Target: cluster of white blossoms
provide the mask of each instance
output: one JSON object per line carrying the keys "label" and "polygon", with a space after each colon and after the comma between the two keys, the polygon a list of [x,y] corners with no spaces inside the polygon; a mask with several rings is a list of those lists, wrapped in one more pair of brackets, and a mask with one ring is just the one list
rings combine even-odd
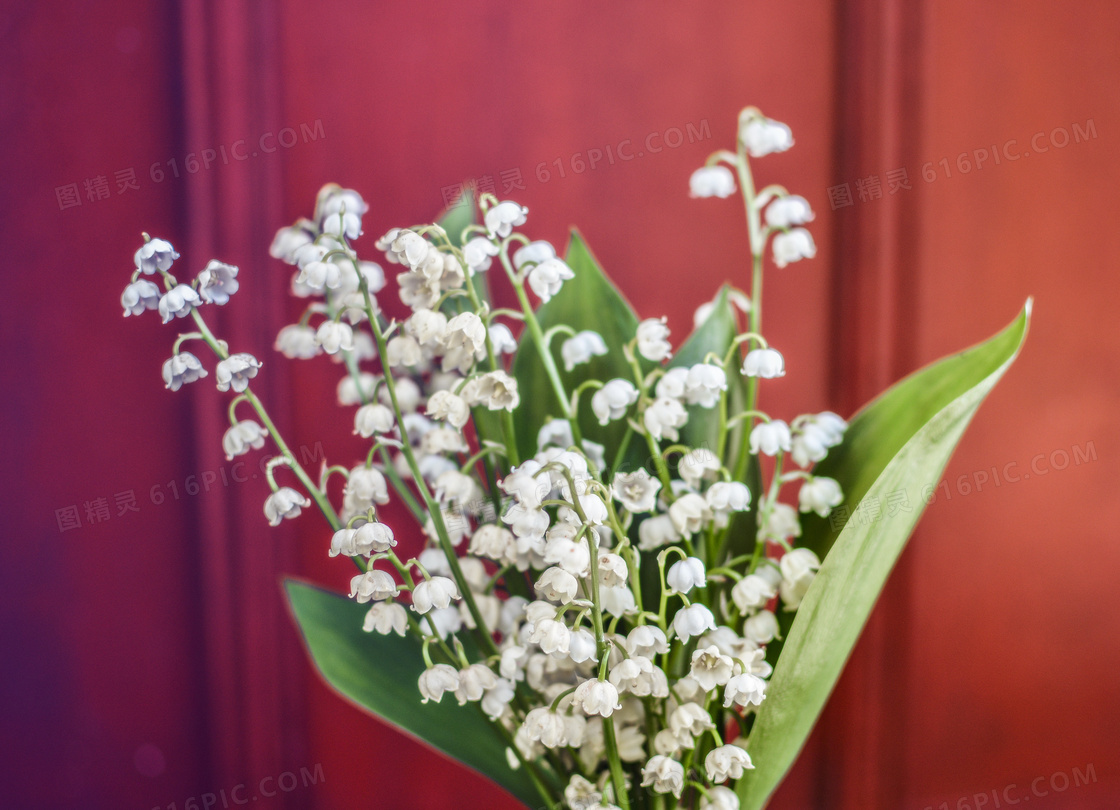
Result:
{"label": "cluster of white blossoms", "polygon": [[[237,267],[212,261],[190,285],[178,284],[169,271],[178,255],[166,241],[151,238],[136,254],[137,271],[121,299],[127,316],[156,308],[166,321],[192,316],[200,330],[180,336],[163,372],[171,390],[208,375],[198,358],[179,347],[187,339],[203,339],[220,358],[214,373],[219,389],[236,391],[222,445],[229,459],[274,442],[279,454],[266,464],[271,493],[263,509],[273,526],[316,502],[332,527],[328,553],[356,562],[349,596],[367,606],[366,632],[417,637],[427,666],[418,680],[419,700],[477,703],[507,737],[509,764],[563,783],[563,795],[544,796],[573,808],[628,808],[633,794],[652,790],[664,807],[739,808],[733,784],[753,765],[747,750],[753,714],[767,697],[772,643],[782,635],[780,615],[799,607],[821,563],[810,549],[795,547],[802,512],[826,516],[844,500],[838,482],[811,471],[843,438],[846,422],[829,411],[782,421],[757,409],[760,382],[785,375],[784,358],[759,335],[761,286],[725,294],[749,322],[732,343],[692,364],[675,365],[666,318],[643,319],[626,343],[613,346],[597,331],[560,325],[543,332],[527,292],[546,304],[578,276],[551,244],[522,235],[527,208],[483,194],[477,223],[451,234],[438,224],[391,229],[375,242],[396,274],[398,296],[410,312],[402,321],[385,317],[375,296],[388,287],[382,266],[359,259],[353,247],[369,207],[357,192],[331,184],[317,195],[315,214],[277,232],[270,255],[294,267],[291,292],[309,302],[301,319],[279,331],[274,348],[292,360],[327,354],[346,367],[336,392],[339,405],[354,409],[354,434],[371,441],[364,460],[328,467],[315,482],[291,455],[250,385],[262,364],[213,337],[199,311],[205,304],[224,305],[237,290]],[[727,197],[739,187],[746,200],[756,275],[768,242],[777,267],[814,256],[809,203],[775,185],[755,193],[748,160],[791,148],[790,128],[749,108],[741,114],[737,151],[719,151],[689,181],[693,197]],[[383,522],[378,511],[396,495],[414,514],[422,547],[406,560],[395,549],[406,533]],[[501,270],[516,293],[521,309],[493,308],[477,276]],[[552,390],[521,391],[511,361],[519,350],[546,371]],[[555,415],[541,426],[515,416],[524,397],[549,398]],[[700,415],[719,419],[715,445],[680,444]],[[589,376],[598,358],[622,357],[632,373],[603,380]],[[626,433],[619,446],[604,446],[581,436],[592,425]],[[334,473],[346,479],[340,504],[332,504],[325,485]],[[551,349],[555,340],[566,376],[583,375],[577,390],[566,389]],[[515,436],[534,431],[536,454],[522,458]],[[289,466],[300,487],[277,486],[273,471]],[[262,422],[235,417],[238,402],[249,402]],[[627,449],[640,448],[645,464],[626,466]],[[714,301],[696,312],[699,324],[715,309]],[[796,507],[781,499],[794,486]],[[165,292],[145,277],[160,274]]]}

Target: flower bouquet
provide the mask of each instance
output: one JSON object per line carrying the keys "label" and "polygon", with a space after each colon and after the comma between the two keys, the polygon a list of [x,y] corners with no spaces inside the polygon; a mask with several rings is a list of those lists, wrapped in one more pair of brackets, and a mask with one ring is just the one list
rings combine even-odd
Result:
{"label": "flower bouquet", "polygon": [[[332,184],[320,190],[313,215],[277,232],[270,255],[297,267],[291,291],[309,302],[301,319],[278,334],[275,349],[293,360],[332,354],[346,365],[336,396],[370,446],[365,458],[323,468],[316,478],[298,462],[250,385],[262,363],[216,338],[203,317],[206,307],[226,305],[238,288],[237,267],[213,260],[188,284],[170,272],[178,255],[166,240],[146,238],[122,300],[126,315],[157,309],[166,323],[190,318],[196,330],[179,335],[162,373],[171,391],[209,375],[204,363],[182,345],[201,341],[218,357],[213,373],[220,391],[234,391],[223,447],[230,458],[270,445],[264,513],[273,526],[315,504],[327,522],[323,550],[356,566],[348,597],[290,580],[286,591],[311,657],[326,680],[350,700],[494,780],[530,807],[760,809],[789,769],[823,706],[923,506],[922,486],[935,482],[976,409],[1016,356],[1027,331],[1030,303],[1008,328],[986,342],[925,368],[891,388],[848,421],[831,412],[799,415],[787,422],[763,409],[765,381],[784,374],[784,358],[762,333],[763,276],[767,250],[779,268],[814,256],[810,205],[778,185],[755,189],[750,161],[793,146],[789,128],[749,107],[740,114],[736,150],[718,150],[690,179],[692,197],[743,196],[751,251],[750,295],[728,286],[697,311],[695,332],[674,349],[664,318],[639,319],[575,232],[562,259],[551,244],[526,237],[527,208],[486,195],[450,210],[436,223],[391,230],[376,242],[397,275],[393,291],[380,265],[359,257],[352,246],[368,207],[358,193]],[[898,507],[888,521],[859,520],[861,506],[890,495]],[[382,521],[382,507],[395,497],[416,520],[415,530]],[[403,322],[383,316],[376,296],[397,294],[412,312]],[[517,307],[496,307],[488,291],[500,283],[511,286]],[[415,557],[396,552],[402,531],[425,538]],[[327,494],[332,476],[346,479],[340,500]]]}

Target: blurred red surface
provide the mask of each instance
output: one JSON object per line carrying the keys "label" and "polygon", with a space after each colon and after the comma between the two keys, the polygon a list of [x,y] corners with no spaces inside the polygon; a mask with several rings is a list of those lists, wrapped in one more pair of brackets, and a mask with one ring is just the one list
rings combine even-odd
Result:
{"label": "blurred red surface", "polygon": [[[270,531],[259,512],[267,488],[255,467],[222,459],[219,440],[226,399],[207,386],[177,393],[163,391],[158,370],[172,342],[152,316],[122,321],[117,302],[143,229],[173,241],[193,268],[216,256],[242,267],[242,290],[218,317],[219,328],[239,348],[266,359],[259,381],[293,444],[347,464],[360,453],[348,415],[332,405],[338,367],[323,359],[296,368],[269,351],[276,330],[299,314],[285,297],[289,269],[267,258],[272,231],[308,211],[323,182],[356,187],[371,204],[360,249],[389,227],[432,218],[448,187],[489,177],[500,193],[530,207],[529,233],[561,244],[575,224],[642,316],[665,315],[680,340],[694,311],[726,278],[746,287],[745,230],[735,201],[688,200],[687,176],[712,150],[732,144],[736,112],[751,103],[792,126],[798,145],[758,166],[760,183],[781,182],[817,210],[818,258],[767,275],[766,336],[786,354],[790,374],[764,388],[765,407],[783,415],[828,407],[847,413],[908,370],[983,338],[1014,316],[1028,295],[1035,295],[1035,318],[1026,352],[981,410],[905,555],[814,737],[773,807],[977,808],[1030,800],[1032,808],[1113,808],[1120,799],[1116,314],[1120,8],[1108,1],[1079,4],[1075,13],[1039,1],[1014,6],[949,3],[498,4],[11,3],[1,11],[5,542],[0,552],[4,802],[14,808],[181,808],[189,797],[254,794],[258,807],[514,807],[496,788],[385,728],[331,694],[310,671],[278,591],[280,577],[295,574],[343,589],[350,571],[326,557],[327,533],[312,516]],[[288,793],[275,780],[321,767],[321,777]],[[60,510],[77,509],[81,526],[64,530]],[[892,192],[887,173],[907,169],[907,185]],[[852,204],[835,207],[837,187],[850,187]],[[525,188],[502,193],[516,169]]]}

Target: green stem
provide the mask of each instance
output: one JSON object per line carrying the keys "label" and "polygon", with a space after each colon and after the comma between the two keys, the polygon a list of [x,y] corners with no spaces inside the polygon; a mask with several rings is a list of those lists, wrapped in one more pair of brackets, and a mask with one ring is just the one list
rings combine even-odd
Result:
{"label": "green stem", "polygon": [[[337,531],[342,525],[337,513],[324,494],[315,484],[309,475],[299,463],[272,421],[263,404],[248,386],[242,394],[252,406],[261,420],[262,425],[266,428],[280,452],[285,458],[295,474],[315,502],[333,530]],[[190,313],[198,326],[204,340],[219,358],[225,361],[229,356],[229,352],[214,336],[196,308]]]}

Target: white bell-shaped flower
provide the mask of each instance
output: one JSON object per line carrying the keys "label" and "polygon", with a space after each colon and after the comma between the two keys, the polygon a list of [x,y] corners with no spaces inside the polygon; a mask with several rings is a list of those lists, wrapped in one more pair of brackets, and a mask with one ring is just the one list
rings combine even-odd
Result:
{"label": "white bell-shaped flower", "polygon": [[194,308],[201,305],[201,300],[193,288],[186,284],[179,284],[164,294],[160,299],[157,306],[163,323],[168,323],[176,318],[183,318],[189,316]]}
{"label": "white bell-shaped flower", "polygon": [[767,644],[779,635],[779,626],[775,614],[768,610],[761,610],[749,617],[744,623],[743,632],[745,637],[760,645]]}
{"label": "white bell-shaped flower", "polygon": [[165,240],[157,238],[148,241],[134,254],[135,266],[142,272],[149,275],[161,271],[167,271],[179,256],[170,243]]}
{"label": "white bell-shaped flower", "polygon": [[447,577],[435,576],[417,584],[413,591],[412,600],[413,610],[420,614],[425,614],[434,608],[441,609],[449,607],[451,602],[460,598],[459,591],[454,581]]}
{"label": "white bell-shaped flower", "polygon": [[332,261],[313,260],[301,265],[300,270],[295,279],[295,283],[303,286],[316,293],[323,293],[326,289],[337,290],[342,286],[342,273],[340,265]]}
{"label": "white bell-shaped flower", "polygon": [[761,422],[752,429],[749,439],[750,454],[756,454],[760,452],[767,455],[774,456],[780,451],[790,452],[791,446],[791,434],[788,424],[781,420],[772,420],[768,422]]}
{"label": "white bell-shaped flower", "polygon": [[727,390],[728,386],[726,374],[723,369],[716,365],[709,363],[700,363],[690,367],[685,382],[685,396],[689,404],[697,405],[703,408],[711,408],[719,403],[721,392]]}
{"label": "white bell-shaped flower", "polygon": [[765,208],[765,218],[768,226],[774,229],[784,229],[793,226],[802,225],[813,220],[815,216],[808,202],[804,197],[797,195],[789,195],[776,198]]}
{"label": "white bell-shaped flower", "polygon": [[256,422],[252,420],[241,420],[227,430],[223,436],[222,445],[227,460],[231,460],[235,457],[245,454],[251,449],[258,450],[263,448],[268,431]]}
{"label": "white bell-shaped flower", "polygon": [[355,599],[359,603],[364,603],[372,601],[381,601],[391,599],[398,595],[399,587],[391,575],[383,570],[372,569],[354,576],[351,581],[350,597]]}
{"label": "white bell-shaped flower", "polygon": [[673,502],[670,506],[668,516],[679,535],[688,537],[700,531],[705,523],[712,518],[712,513],[704,497],[696,493],[686,493]]}
{"label": "white bell-shaped flower", "polygon": [[426,408],[426,414],[434,419],[445,421],[457,430],[461,430],[469,420],[470,412],[469,407],[464,399],[449,391],[444,390],[435,392],[429,399]]}
{"label": "white bell-shaped flower", "polygon": [[714,748],[705,758],[705,769],[709,780],[714,783],[724,782],[729,779],[739,779],[743,774],[744,769],[753,769],[753,765],[747,752],[738,746],[729,744]]}
{"label": "white bell-shaped flower", "polygon": [[348,556],[368,556],[374,553],[384,553],[396,546],[397,542],[390,526],[380,522],[375,521],[365,523],[354,530],[351,547],[355,553]]}
{"label": "white bell-shaped flower", "polygon": [[293,519],[299,516],[302,509],[310,506],[312,501],[301,493],[290,487],[282,487],[269,495],[264,504],[264,512],[271,526],[278,526],[283,519]]}
{"label": "white bell-shaped flower", "polygon": [[769,379],[780,377],[785,375],[784,359],[779,351],[768,348],[758,348],[748,352],[743,363],[742,372],[745,376]]}
{"label": "white bell-shaped flower", "polygon": [[638,352],[644,358],[653,362],[662,362],[672,356],[671,345],[668,340],[670,331],[666,324],[667,319],[663,317],[643,320],[639,323],[636,334]]}
{"label": "white bell-shaped flower", "polygon": [[716,785],[707,789],[707,794],[700,797],[699,810],[740,810],[740,801],[737,794],[731,789],[722,785]]}
{"label": "white bell-shaped flower", "polygon": [[455,692],[456,697],[460,705],[464,705],[469,702],[477,702],[481,700],[487,690],[494,687],[497,683],[497,677],[486,664],[480,662],[469,665],[459,672],[459,684]]}
{"label": "white bell-shaped flower", "polygon": [[415,270],[422,265],[427,258],[430,251],[435,249],[424,237],[408,229],[394,229],[385,235],[377,244],[378,249],[385,250],[387,258],[390,262],[402,264],[408,266],[411,270]]}
{"label": "white bell-shaped flower", "polygon": [[490,239],[482,236],[476,236],[467,241],[462,248],[463,257],[472,273],[484,272],[491,267],[493,257],[497,256],[500,251],[500,247]]}
{"label": "white bell-shaped flower", "polygon": [[453,667],[446,664],[437,664],[423,671],[419,678],[418,683],[420,692],[423,697],[422,702],[426,704],[431,700],[439,703],[444,693],[455,691],[459,685],[459,672]]}
{"label": "white bell-shaped flower", "polygon": [[296,263],[296,252],[301,248],[312,243],[317,233],[316,224],[305,218],[301,218],[292,225],[278,229],[269,248],[269,255],[290,265]]}
{"label": "white bell-shaped flower", "polygon": [[491,238],[497,237],[502,238],[509,236],[513,228],[521,226],[526,222],[528,209],[512,201],[503,201],[490,208],[484,215],[484,223]]}
{"label": "white bell-shaped flower", "polygon": [[686,643],[693,637],[701,635],[706,631],[715,630],[716,624],[711,610],[701,603],[696,603],[678,610],[673,619],[673,629],[682,642]]}
{"label": "white bell-shaped flower", "polygon": [[730,657],[720,652],[719,647],[709,646],[695,650],[691,658],[690,675],[705,692],[711,692],[719,686],[726,684],[731,678],[733,674],[733,662]]}
{"label": "white bell-shaped flower", "polygon": [[375,632],[381,635],[388,635],[392,633],[402,637],[407,633],[407,615],[404,607],[395,602],[373,602],[362,623],[364,632]]}
{"label": "white bell-shaped flower", "polygon": [[765,697],[766,683],[763,679],[749,672],[744,672],[734,676],[727,682],[724,693],[724,708],[729,708],[734,705],[744,709],[749,705],[759,706]]}
{"label": "white bell-shaped flower", "polygon": [[789,125],[762,116],[756,113],[744,115],[740,123],[739,136],[751,157],[758,158],[775,153],[783,152],[795,145]]}
{"label": "white bell-shaped flower", "polygon": [[561,346],[561,354],[566,371],[571,371],[575,366],[589,362],[593,357],[606,355],[609,351],[601,335],[594,331],[584,330],[565,340]]}
{"label": "white bell-shaped flower", "polygon": [[680,798],[684,785],[684,769],[681,763],[667,756],[661,755],[654,755],[642,769],[642,787],[649,787],[655,792],[665,794],[672,793],[675,797]]}
{"label": "white bell-shaped flower", "polygon": [[800,512],[815,512],[822,517],[827,517],[831,511],[843,502],[843,494],[839,484],[836,480],[822,476],[813,476],[803,483],[798,494]]}
{"label": "white bell-shaped flower", "polygon": [[372,398],[379,379],[379,377],[369,372],[360,372],[355,380],[354,376],[349,374],[341,378],[336,388],[336,396],[338,404],[343,407],[358,405]]}
{"label": "white bell-shaped flower", "polygon": [[126,286],[121,296],[121,302],[125,316],[138,315],[148,310],[158,309],[159,303],[161,297],[159,287],[152,282],[145,279],[139,279]]}
{"label": "white bell-shaped flower", "polygon": [[637,401],[639,393],[632,383],[620,378],[616,378],[609,381],[593,395],[591,402],[592,410],[598,419],[600,425],[605,425],[624,416],[630,405]]}
{"label": "white bell-shaped flower", "polygon": [[262,363],[248,353],[236,353],[219,362],[215,371],[216,383],[219,391],[227,391],[231,389],[239,393],[245,391],[251,379],[255,377]]}
{"label": "white bell-shaped flower", "polygon": [[498,323],[492,323],[489,327],[489,334],[491,342],[495,355],[511,354],[517,351],[518,345],[509,327],[504,324]]}
{"label": "white bell-shaped flower", "polygon": [[653,438],[658,440],[667,439],[675,442],[679,437],[678,429],[687,423],[688,414],[684,406],[679,399],[660,396],[647,406],[643,414],[643,425]]}
{"label": "white bell-shaped flower", "polygon": [[404,330],[406,334],[414,338],[420,345],[435,348],[442,340],[447,328],[448,320],[447,316],[440,312],[428,309],[418,309],[404,322]]}
{"label": "white bell-shaped flower", "polygon": [[616,473],[613,482],[611,492],[613,497],[628,511],[635,514],[653,511],[656,505],[657,497],[662,485],[660,480],[652,476],[643,468],[631,473]]}
{"label": "white bell-shaped flower", "polygon": [[327,354],[335,354],[341,351],[350,351],[353,347],[353,329],[347,324],[330,320],[321,323],[316,332],[316,340]]}
{"label": "white bell-shaped flower", "polygon": [[720,481],[713,484],[705,493],[705,497],[711,510],[717,512],[744,511],[749,508],[751,501],[751,494],[749,488],[744,483],[733,481]]}
{"label": "white bell-shaped flower", "polygon": [[775,264],[780,268],[805,258],[813,258],[816,254],[816,247],[812,236],[808,230],[800,227],[796,227],[787,231],[781,232],[775,235],[772,242],[773,255]]}
{"label": "white bell-shaped flower", "polygon": [[695,587],[706,587],[706,571],[703,561],[695,557],[690,557],[676,561],[670,568],[666,575],[666,583],[672,593],[688,593]]}
{"label": "white bell-shaped flower", "polygon": [[183,385],[205,377],[208,373],[194,354],[182,350],[163,363],[162,373],[166,388],[172,391],[177,391]]}
{"label": "white bell-shaped flower", "polygon": [[359,408],[355,414],[355,426],[354,433],[365,438],[370,438],[376,435],[387,434],[393,429],[395,422],[392,410],[380,403],[370,403]]}
{"label": "white bell-shaped flower", "polygon": [[766,605],[777,593],[773,585],[765,579],[757,574],[749,574],[737,582],[731,590],[731,598],[741,613],[747,613],[758,609]]}
{"label": "white bell-shaped flower", "polygon": [[572,706],[589,715],[599,715],[605,718],[610,716],[621,707],[616,687],[608,681],[592,680],[585,681],[578,686],[572,696]]}
{"label": "white bell-shaped flower", "polygon": [[203,301],[220,305],[228,303],[230,296],[237,292],[239,288],[239,283],[237,279],[238,267],[215,260],[211,260],[198,276],[198,291]]}
{"label": "white bell-shaped flower", "polygon": [[316,331],[309,326],[302,324],[292,324],[282,328],[278,334],[274,344],[274,349],[280,352],[289,359],[309,359],[318,355],[323,351],[316,337]]}
{"label": "white bell-shaped flower", "polygon": [[520,403],[517,380],[502,370],[496,370],[473,378],[464,387],[461,393],[463,399],[472,405],[484,405],[490,410],[501,410],[514,411]]}
{"label": "white bell-shaped flower", "polygon": [[564,261],[558,258],[551,258],[533,266],[528,275],[528,282],[529,286],[542,302],[547,302],[560,291],[564,281],[574,278],[574,273]]}
{"label": "white bell-shaped flower", "polygon": [[700,198],[717,197],[723,199],[735,193],[736,187],[734,175],[726,166],[720,165],[697,168],[691,175],[689,180],[690,198]]}
{"label": "white bell-shaped flower", "polygon": [[552,258],[556,258],[557,254],[555,249],[549,241],[538,240],[520,247],[513,255],[512,259],[515,269],[519,270],[528,263],[538,264]]}

